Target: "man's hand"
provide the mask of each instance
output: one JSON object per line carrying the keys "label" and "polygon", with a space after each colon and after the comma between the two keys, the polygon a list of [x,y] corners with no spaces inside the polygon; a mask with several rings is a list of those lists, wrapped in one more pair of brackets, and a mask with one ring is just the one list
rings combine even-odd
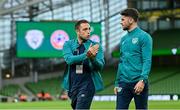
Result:
{"label": "man's hand", "polygon": [[98,52],[99,48],[99,45],[97,44],[93,45],[94,46],[90,45],[90,47],[87,53],[87,57],[90,58],[94,58]]}
{"label": "man's hand", "polygon": [[134,88],[136,94],[139,95],[143,90],[145,85],[143,81],[141,80],[138,82],[137,83]]}
{"label": "man's hand", "polygon": [[116,95],[118,91],[118,87],[114,87],[114,94]]}

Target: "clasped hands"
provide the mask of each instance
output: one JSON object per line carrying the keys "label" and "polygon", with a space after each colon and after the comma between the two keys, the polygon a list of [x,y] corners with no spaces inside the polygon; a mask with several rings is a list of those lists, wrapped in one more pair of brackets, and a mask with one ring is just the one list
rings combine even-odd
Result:
{"label": "clasped hands", "polygon": [[96,44],[92,46],[92,44],[91,44],[87,53],[87,57],[91,59],[95,58],[95,57],[98,52],[99,48],[99,44]]}

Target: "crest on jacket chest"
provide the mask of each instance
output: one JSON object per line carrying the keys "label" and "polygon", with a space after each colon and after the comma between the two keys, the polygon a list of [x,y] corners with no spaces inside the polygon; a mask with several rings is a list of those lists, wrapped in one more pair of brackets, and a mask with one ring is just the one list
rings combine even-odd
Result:
{"label": "crest on jacket chest", "polygon": [[137,37],[133,37],[135,38],[132,38],[132,44],[137,44],[139,39]]}

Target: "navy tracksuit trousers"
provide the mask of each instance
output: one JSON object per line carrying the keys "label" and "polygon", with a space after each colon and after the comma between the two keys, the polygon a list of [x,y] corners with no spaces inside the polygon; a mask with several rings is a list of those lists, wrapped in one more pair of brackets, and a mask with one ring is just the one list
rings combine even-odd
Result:
{"label": "navy tracksuit trousers", "polygon": [[117,103],[116,108],[118,110],[125,110],[129,108],[129,105],[133,97],[134,99],[136,109],[143,110],[147,110],[148,102],[148,83],[145,83],[145,86],[143,90],[140,94],[136,94],[134,91],[134,88],[137,82],[133,83],[129,83],[121,82],[119,84],[119,92],[117,94],[117,100],[116,105]]}
{"label": "navy tracksuit trousers", "polygon": [[86,109],[90,109],[91,104],[93,97],[95,93],[95,89],[93,84],[88,84],[90,85],[85,85],[84,88],[86,89],[78,89],[74,91],[71,93],[69,93],[69,97],[71,98],[71,105],[74,110],[84,109],[88,110]]}

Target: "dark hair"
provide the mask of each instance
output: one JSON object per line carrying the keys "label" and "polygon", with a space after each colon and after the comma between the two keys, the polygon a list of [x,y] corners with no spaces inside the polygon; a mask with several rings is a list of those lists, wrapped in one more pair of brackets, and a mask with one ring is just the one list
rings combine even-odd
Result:
{"label": "dark hair", "polygon": [[139,13],[137,9],[133,8],[128,8],[124,10],[121,12],[121,15],[126,16],[132,17],[133,18],[135,22],[137,22],[139,17]]}
{"label": "dark hair", "polygon": [[80,25],[83,23],[90,23],[88,21],[83,19],[83,20],[76,21],[78,22],[75,24],[75,29],[78,30]]}

